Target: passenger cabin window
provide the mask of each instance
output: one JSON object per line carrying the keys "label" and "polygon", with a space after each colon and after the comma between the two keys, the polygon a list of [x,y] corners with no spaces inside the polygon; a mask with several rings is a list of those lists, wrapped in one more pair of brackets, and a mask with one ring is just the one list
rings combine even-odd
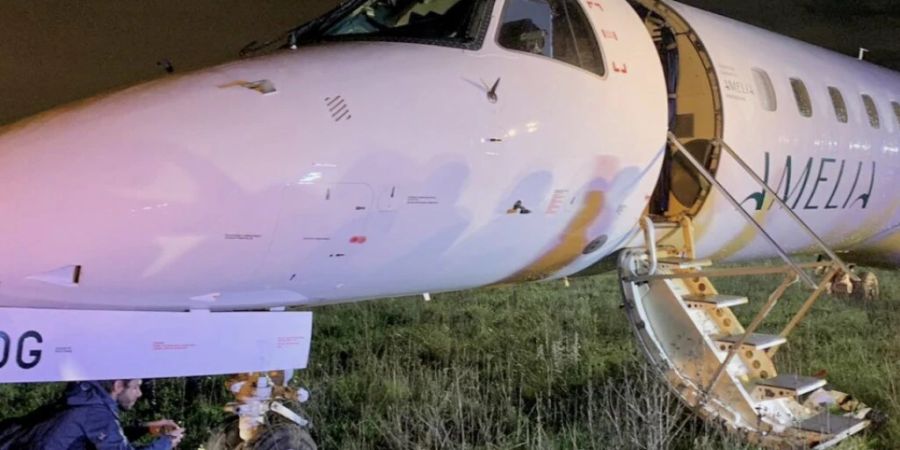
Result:
{"label": "passenger cabin window", "polygon": [[802,80],[794,78],[791,78],[790,80],[796,101],[798,110],[803,117],[812,117],[813,112],[812,105],[808,90]]}
{"label": "passenger cabin window", "polygon": [[900,103],[899,103],[895,101],[890,103],[892,103],[893,110],[895,114],[895,117],[897,121],[898,127],[900,127]]}
{"label": "passenger cabin window", "polygon": [[576,0],[509,0],[505,7],[497,39],[499,44],[508,49],[541,55],[559,60],[602,76],[605,72],[602,56],[596,37],[586,16]]}
{"label": "passenger cabin window", "polygon": [[842,123],[848,123],[848,112],[847,107],[842,94],[838,88],[834,87],[828,87],[828,89],[832,102],[837,120]]}
{"label": "passenger cabin window", "polygon": [[767,111],[775,111],[777,108],[777,101],[775,91],[771,79],[766,71],[755,67],[752,71],[757,90],[760,94],[758,97],[762,108]]}
{"label": "passenger cabin window", "polygon": [[880,128],[880,119],[875,102],[869,95],[863,94],[862,93],[861,97],[863,101],[869,120],[871,127],[876,129]]}

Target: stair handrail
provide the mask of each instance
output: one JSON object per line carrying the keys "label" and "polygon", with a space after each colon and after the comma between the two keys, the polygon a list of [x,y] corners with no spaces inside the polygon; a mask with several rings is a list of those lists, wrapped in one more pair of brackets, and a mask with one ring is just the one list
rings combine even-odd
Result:
{"label": "stair handrail", "polygon": [[787,288],[798,280],[798,274],[787,275],[784,280],[774,292],[769,297],[767,302],[760,310],[738,340],[732,345],[723,361],[717,368],[703,393],[705,398],[710,394],[733,358],[741,349],[747,340],[758,328],[774,308],[783,295]]}
{"label": "stair handrail", "polygon": [[[833,266],[825,276],[815,292],[811,294],[785,327],[779,334],[780,337],[785,338],[790,334],[799,323],[803,320],[822,294],[827,291],[833,277],[836,276],[840,268]],[[769,357],[773,358],[779,349],[777,347],[769,350]]]}
{"label": "stair handrail", "polygon": [[739,213],[761,233],[775,249],[778,254],[793,270],[807,284],[813,289],[817,288],[818,284],[788,256],[786,252],[766,231],[759,222],[754,219],[729,192],[677,139],[677,137],[670,131],[668,134],[668,139],[706,179],[712,184],[718,188],[725,197]]}
{"label": "stair handrail", "polygon": [[641,228],[643,229],[646,247],[649,258],[649,267],[646,275],[654,275],[657,273],[658,265],[658,261],[656,245],[655,230],[654,225],[649,217],[650,216],[643,216],[641,222]]}
{"label": "stair handrail", "polygon": [[718,144],[729,153],[732,158],[767,192],[809,236],[815,240],[818,245],[831,260],[834,264],[838,265],[844,273],[851,273],[850,269],[844,261],[840,259],[834,251],[799,217],[775,191],[734,151],[734,149],[723,140],[719,139],[714,139],[713,143]]}

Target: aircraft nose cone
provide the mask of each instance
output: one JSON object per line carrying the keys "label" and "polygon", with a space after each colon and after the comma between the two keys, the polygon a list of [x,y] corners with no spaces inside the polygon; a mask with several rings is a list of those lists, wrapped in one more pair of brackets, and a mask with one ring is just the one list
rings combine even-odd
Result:
{"label": "aircraft nose cone", "polygon": [[[237,283],[251,273],[260,261],[277,216],[279,194],[285,180],[295,177],[305,144],[318,132],[309,129],[310,113],[322,120],[330,115],[325,98],[303,101],[279,88],[280,81],[289,78],[284,60],[262,59],[165,79],[59,108],[0,130],[0,231],[0,295],[14,293],[16,298],[32,296],[41,291],[61,292],[58,280],[68,277],[74,267],[82,267],[81,287],[168,289],[201,284],[189,277],[217,273],[219,278]],[[347,104],[332,120],[348,120]],[[228,264],[229,258],[247,263]],[[222,245],[239,241],[248,245]]]}

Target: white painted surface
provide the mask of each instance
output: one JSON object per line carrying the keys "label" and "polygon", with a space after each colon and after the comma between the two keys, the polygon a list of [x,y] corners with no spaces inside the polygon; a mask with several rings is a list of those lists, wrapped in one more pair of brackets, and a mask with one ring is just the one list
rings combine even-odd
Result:
{"label": "white painted surface", "polygon": [[87,311],[0,308],[2,327],[0,334],[0,383],[8,383],[175,377],[305,368],[308,360],[312,328],[312,312],[249,312],[227,313],[192,312]]}
{"label": "white painted surface", "polygon": [[[900,102],[900,74],[881,67],[674,2],[670,2],[694,28],[710,55],[720,82],[724,112],[724,139],[761,177],[766,171],[766,153],[769,153],[769,184],[785,192],[787,159],[791,158],[791,190],[788,203],[826,242],[840,250],[864,250],[882,261],[900,262],[900,199],[894,183],[900,173],[900,125],[890,102]],[[743,245],[729,245],[744,242],[748,227],[716,191],[695,220],[700,236],[697,249],[700,255],[742,260],[775,255],[768,243],[759,236]],[[777,240],[793,252],[807,250],[813,242],[789,218],[774,207],[769,214],[756,214],[755,201],[747,197],[760,190],[734,161],[725,156],[716,175],[748,210],[755,213]],[[764,110],[753,75],[754,67],[766,70],[776,91],[777,111]],[[802,79],[812,99],[813,115],[809,119],[800,115],[790,83],[791,78]],[[842,93],[849,112],[849,123],[838,122],[828,91],[829,86],[837,87]],[[872,129],[860,94],[872,95],[879,109],[881,129]],[[811,160],[811,172],[805,181],[802,172]],[[893,229],[879,240],[872,238]],[[861,196],[871,193],[866,203]]]}
{"label": "white painted surface", "polygon": [[[609,72],[604,78],[549,58],[501,49],[494,41],[494,24],[481,50],[473,51],[426,45],[378,42],[321,45],[240,62],[144,85],[12,126],[0,138],[0,216],[0,296],[1,306],[176,310],[199,306],[213,310],[296,304],[313,304],[474,287],[506,280],[560,276],[579,270],[613,251],[632,231],[657,178],[665,136],[665,97],[660,62],[640,20],[624,1],[585,10],[602,26],[616,25],[617,40],[603,43]],[[27,277],[75,264],[83,267],[77,287],[43,283]],[[271,80],[278,92],[266,96],[233,83]],[[338,95],[351,113],[335,121],[328,107]],[[594,192],[603,196],[599,210],[576,221]],[[584,245],[604,235],[609,243],[590,255],[580,255]],[[485,86],[500,78],[497,103],[487,101]],[[506,214],[518,199],[534,213],[526,215]],[[628,74],[612,71],[612,63],[628,67]],[[580,242],[561,252],[561,242]],[[495,21],[503,3],[496,3]]]}
{"label": "white painted surface", "polygon": [[[619,248],[631,237],[658,175],[666,130],[666,97],[659,59],[642,22],[624,0],[583,3],[600,41],[607,70],[603,77],[540,56],[503,49],[494,40],[502,2],[495,3],[494,20],[482,49],[470,50],[407,43],[349,42],[307,47],[162,80],[58,110],[6,128],[0,141],[0,306],[135,310],[230,309],[345,302],[389,296],[464,289],[500,282],[561,277],[582,269]],[[897,100],[898,74],[677,4],[711,53],[719,78],[752,85],[752,67],[766,68],[777,88],[778,111],[764,111],[754,95],[725,95],[725,138],[761,173],[767,150],[772,156],[772,178],[778,178],[787,154],[801,167],[812,157],[813,170],[800,203],[820,208],[799,211],[830,243],[847,250],[880,239],[879,249],[895,258],[900,251],[889,246],[900,221],[900,203],[890,184],[897,170],[898,127],[888,100]],[[741,259],[772,254],[759,239],[740,246],[743,223],[715,194],[697,219],[700,253]],[[815,116],[808,120],[797,115],[787,77],[803,77],[813,95]],[[824,88],[839,85],[851,109],[851,124],[835,125]],[[752,183],[725,158],[718,175],[738,196],[752,194]],[[863,162],[855,197],[870,181],[870,163],[878,166],[868,205],[843,201],[859,162]],[[773,213],[765,222],[793,251],[809,244]],[[857,93],[870,92],[879,103],[883,129],[869,130]],[[845,161],[839,209],[825,209],[839,162]],[[234,83],[269,80],[278,91],[267,96]],[[66,284],[59,269],[81,265],[80,282]],[[500,78],[497,103],[487,101],[487,87]],[[607,242],[586,256],[579,249],[602,237]],[[336,118],[329,109],[339,97],[348,113]],[[824,157],[836,160],[824,165],[816,196],[810,195]],[[506,213],[519,200],[532,214]],[[590,198],[603,197],[593,213]]]}

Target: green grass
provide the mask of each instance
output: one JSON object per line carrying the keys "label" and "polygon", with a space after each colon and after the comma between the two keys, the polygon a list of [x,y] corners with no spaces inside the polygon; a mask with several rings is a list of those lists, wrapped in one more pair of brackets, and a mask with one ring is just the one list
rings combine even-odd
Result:
{"label": "green grass", "polygon": [[[619,310],[620,294],[613,274],[573,280],[570,289],[557,282],[503,287],[437,295],[428,303],[419,297],[316,308],[313,345],[309,369],[298,374],[297,381],[313,393],[306,409],[314,424],[313,434],[322,449],[419,448],[488,449],[603,449],[612,448],[733,449],[752,448],[692,417],[645,368],[638,354],[623,311]],[[842,449],[891,449],[900,447],[900,272],[879,271],[883,300],[864,305],[829,297],[823,298],[777,356],[776,364],[783,372],[809,374],[825,369],[834,387],[850,393],[892,417],[884,427],[842,445]],[[141,418],[171,416],[183,420],[191,435],[181,448],[195,448],[223,416],[218,406],[228,401],[221,377],[186,380],[159,380],[152,384],[156,392],[141,404]],[[761,283],[760,278],[716,280],[716,288],[723,293],[749,295],[751,303],[736,309],[745,325],[780,280],[774,277]],[[58,390],[56,385],[33,388],[0,386],[0,417],[25,412]],[[804,292],[792,287],[762,331],[777,332],[805,298]]]}
{"label": "green grass", "polygon": [[[619,306],[620,294],[612,274],[574,281],[568,290],[559,282],[507,287],[437,295],[431,303],[414,298],[318,309],[311,366],[303,377],[315,395],[326,399],[312,402],[310,412],[317,425],[317,438],[328,448],[744,448],[731,438],[697,423],[645,371],[633,343],[631,331]],[[819,302],[808,319],[797,329],[778,358],[778,368],[789,373],[811,374],[825,368],[834,386],[895,417],[884,428],[846,444],[843,448],[897,448],[900,444],[900,394],[900,301],[900,274],[879,271],[884,300],[863,306],[827,296]],[[780,280],[773,277],[768,280],[735,278],[715,281],[720,292],[749,295],[752,303],[739,310],[742,321],[747,324]],[[805,299],[805,292],[793,287],[766,323],[767,330],[777,333]],[[660,430],[671,434],[660,438]]]}

